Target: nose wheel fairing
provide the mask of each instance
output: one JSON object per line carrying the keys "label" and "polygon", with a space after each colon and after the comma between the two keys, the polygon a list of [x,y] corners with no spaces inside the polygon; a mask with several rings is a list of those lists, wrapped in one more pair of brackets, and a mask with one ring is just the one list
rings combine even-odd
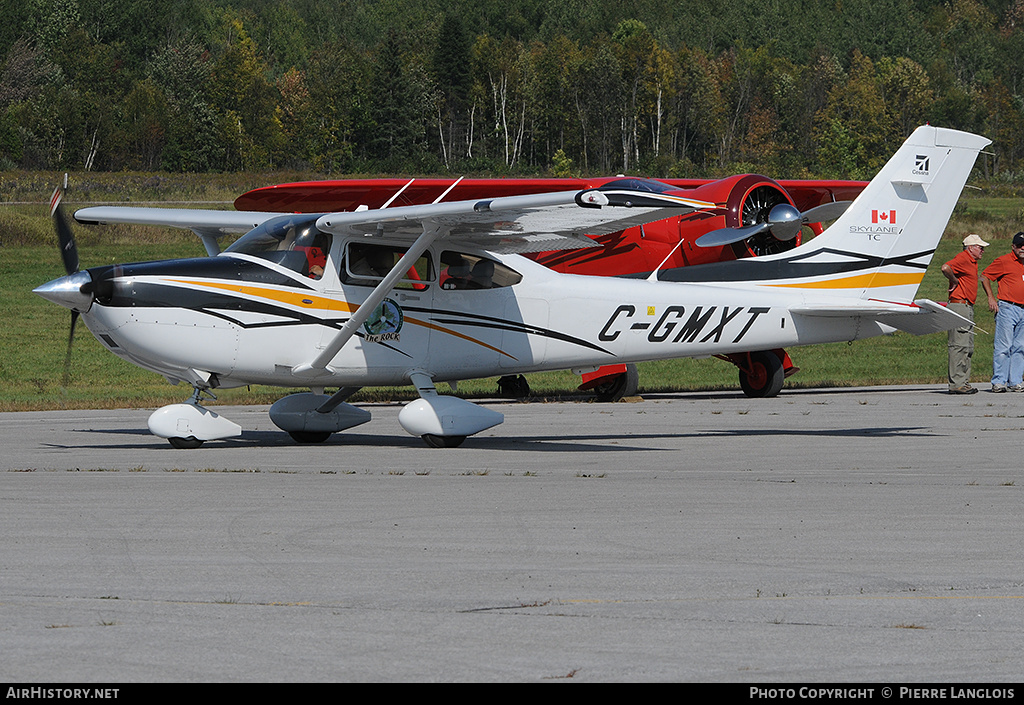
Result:
{"label": "nose wheel fairing", "polygon": [[200,405],[195,400],[190,402],[170,405],[160,408],[149,417],[148,424],[150,432],[159,437],[168,439],[173,446],[180,448],[194,448],[209,440],[216,440],[241,436],[241,427],[233,422]]}

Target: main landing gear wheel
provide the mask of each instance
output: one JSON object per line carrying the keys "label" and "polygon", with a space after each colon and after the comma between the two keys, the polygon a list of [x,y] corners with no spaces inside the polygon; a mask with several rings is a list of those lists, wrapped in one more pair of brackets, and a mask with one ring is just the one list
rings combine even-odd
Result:
{"label": "main landing gear wheel", "polygon": [[635,365],[629,364],[626,368],[626,372],[612,378],[607,382],[594,387],[597,401],[602,402],[616,402],[625,397],[636,395],[639,385],[639,374]]}
{"label": "main landing gear wheel", "polygon": [[435,448],[454,448],[460,446],[465,440],[467,436],[444,436],[432,434],[425,434],[421,436],[428,446]]}
{"label": "main landing gear wheel", "polygon": [[740,366],[739,375],[740,385],[745,395],[754,398],[764,398],[777,396],[782,389],[785,377],[782,361],[777,355],[769,351],[749,353],[749,364],[747,370]]}
{"label": "main landing gear wheel", "polygon": [[331,436],[331,432],[292,431],[288,433],[297,443],[304,444],[311,444],[324,442]]}
{"label": "main landing gear wheel", "polygon": [[172,437],[167,439],[171,446],[177,449],[195,449],[201,447],[205,441],[197,439],[193,435],[186,438],[178,437]]}

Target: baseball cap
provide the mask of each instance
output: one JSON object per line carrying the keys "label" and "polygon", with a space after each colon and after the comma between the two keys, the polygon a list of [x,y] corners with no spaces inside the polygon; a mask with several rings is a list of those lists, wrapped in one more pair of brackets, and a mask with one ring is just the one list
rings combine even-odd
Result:
{"label": "baseball cap", "polygon": [[[976,234],[970,234],[963,239],[963,247],[967,247],[972,245],[976,245],[986,247],[990,244]],[[1024,239],[1024,234],[1020,234]],[[1015,244],[1016,240],[1014,240]]]}
{"label": "baseball cap", "polygon": [[1024,232],[1019,232],[1014,235],[1012,242],[1014,246],[1020,247],[1024,246]]}

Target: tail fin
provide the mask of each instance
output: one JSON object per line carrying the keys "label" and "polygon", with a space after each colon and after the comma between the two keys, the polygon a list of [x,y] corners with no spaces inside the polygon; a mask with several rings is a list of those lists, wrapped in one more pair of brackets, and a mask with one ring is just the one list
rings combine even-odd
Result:
{"label": "tail fin", "polygon": [[824,290],[838,295],[889,301],[912,301],[977,157],[990,140],[973,134],[928,126],[918,128],[879,172],[844,214],[819,236],[795,249],[778,255],[756,258],[763,265],[773,260],[776,280],[756,282],[764,285],[791,288]]}

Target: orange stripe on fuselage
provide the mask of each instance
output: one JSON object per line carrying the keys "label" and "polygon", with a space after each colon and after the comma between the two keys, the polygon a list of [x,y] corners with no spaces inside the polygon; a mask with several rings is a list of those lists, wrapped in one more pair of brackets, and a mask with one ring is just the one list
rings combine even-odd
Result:
{"label": "orange stripe on fuselage", "polygon": [[[283,291],[253,286],[218,282],[187,280],[171,280],[181,284],[194,285],[268,299],[284,304],[330,310],[341,310],[351,313],[357,310],[360,306],[337,299],[317,296],[302,292]],[[404,318],[409,324],[417,325],[462,339],[481,346],[515,360],[518,359],[500,349],[467,335],[409,316]]]}
{"label": "orange stripe on fuselage", "polygon": [[219,282],[188,280],[170,280],[180,284],[199,286],[268,299],[287,305],[325,309],[341,304],[343,310],[353,311],[358,307],[336,299],[318,296],[305,292],[284,291],[248,285]]}
{"label": "orange stripe on fuselage", "polygon": [[919,285],[923,279],[924,273],[910,273],[903,274],[891,273],[872,273],[843,278],[805,282],[797,282],[777,284],[767,284],[766,286],[786,288],[837,289],[861,289],[881,287],[912,285]]}

